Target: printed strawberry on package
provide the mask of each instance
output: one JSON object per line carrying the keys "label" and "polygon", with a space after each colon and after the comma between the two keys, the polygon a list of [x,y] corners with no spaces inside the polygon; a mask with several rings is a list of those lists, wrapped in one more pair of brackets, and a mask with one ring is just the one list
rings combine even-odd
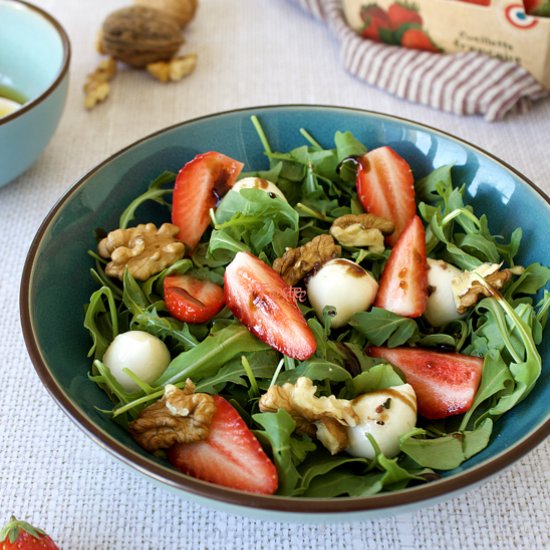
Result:
{"label": "printed strawberry on package", "polygon": [[550,89],[550,0],[498,0],[378,0],[342,0],[344,15],[349,25],[363,38],[380,42],[437,53],[451,53],[465,51],[477,51],[502,60],[515,62],[531,73],[545,88]]}

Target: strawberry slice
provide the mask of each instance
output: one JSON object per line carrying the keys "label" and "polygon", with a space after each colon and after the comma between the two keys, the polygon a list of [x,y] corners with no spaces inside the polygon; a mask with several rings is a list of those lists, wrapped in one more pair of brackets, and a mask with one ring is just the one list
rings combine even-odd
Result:
{"label": "strawberry slice", "polygon": [[425,233],[422,221],[418,216],[414,216],[410,223],[405,229],[391,252],[380,279],[379,288],[374,305],[400,315],[410,317],[419,317],[425,312],[428,296],[428,266],[426,256]]}
{"label": "strawberry slice", "polygon": [[204,440],[192,443],[178,443],[169,448],[167,454],[172,465],[187,474],[197,478],[230,488],[254,493],[273,494],[278,486],[278,475],[274,465],[265,453],[257,440],[233,406],[221,396],[214,395],[216,410],[212,419],[208,436]]}
{"label": "strawberry slice", "polygon": [[203,323],[209,320],[213,317],[221,310],[225,303],[224,292],[222,287],[208,280],[201,280],[185,274],[183,275],[173,275],[165,277],[164,282],[164,300],[169,313],[174,317],[182,321],[190,323]]}
{"label": "strawberry slice", "polygon": [[199,155],[183,166],[177,176],[174,188],[173,199],[172,222],[179,227],[180,231],[177,238],[185,243],[191,251],[195,248],[210,223],[209,211],[216,206],[220,199],[232,187],[243,167],[242,163],[217,152],[209,152]]}
{"label": "strawberry slice", "polygon": [[372,214],[392,220],[395,226],[395,230],[386,240],[391,247],[396,243],[401,233],[416,213],[414,182],[411,170],[407,162],[393,150],[389,147],[384,146],[370,151],[358,159],[359,165],[356,181],[358,196],[365,210]]}
{"label": "strawberry slice", "polygon": [[403,373],[407,382],[411,384],[417,396],[418,412],[427,419],[441,419],[450,416],[467,412],[471,407],[480,382],[483,364],[482,358],[455,353],[446,353],[417,348],[399,348],[369,347],[367,351],[368,355],[384,359],[400,369]]}
{"label": "strawberry slice", "polygon": [[292,288],[269,266],[251,254],[244,252],[239,252],[227,267],[225,273],[225,302],[236,317],[255,335],[261,340],[287,356],[301,360],[307,359],[315,352],[316,344],[314,336],[292,295]]}

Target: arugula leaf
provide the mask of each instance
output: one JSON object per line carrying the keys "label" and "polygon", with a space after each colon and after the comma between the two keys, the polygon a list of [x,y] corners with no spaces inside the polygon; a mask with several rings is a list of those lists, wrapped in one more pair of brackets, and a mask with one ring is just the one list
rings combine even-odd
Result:
{"label": "arugula leaf", "polygon": [[159,316],[156,309],[152,307],[133,316],[131,324],[133,330],[142,330],[150,333],[164,341],[171,339],[174,347],[174,351],[182,351],[190,349],[198,345],[200,341],[191,333],[187,324],[167,316]]}
{"label": "arugula leaf", "polygon": [[519,249],[521,238],[521,230],[514,231],[508,244],[504,244],[489,232],[487,216],[477,217],[474,213],[472,207],[463,203],[465,187],[453,188],[448,167],[441,167],[416,185],[422,200],[418,206],[421,216],[428,225],[426,231],[427,252],[429,256],[437,252],[438,257],[463,269],[472,270],[484,262],[499,263],[502,257],[513,266],[513,258]]}
{"label": "arugula leaf", "polygon": [[176,177],[176,173],[165,171],[152,182],[146,192],[134,199],[121,215],[119,221],[119,228],[127,228],[130,222],[134,220],[136,211],[142,204],[148,201],[153,201],[168,207],[170,205],[164,200],[164,196],[172,194],[173,190],[172,188],[164,189],[161,186],[173,183]]}
{"label": "arugula leaf", "polygon": [[143,291],[140,285],[130,273],[128,269],[126,269],[123,276],[123,295],[122,299],[126,307],[134,316],[144,312],[151,304],[150,301]]}
{"label": "arugula leaf", "polygon": [[[218,372],[211,376],[199,379],[196,383],[195,391],[200,392],[216,394],[220,392],[228,384],[235,384],[241,386],[247,386],[247,373],[241,360],[241,355],[227,362]],[[263,351],[244,354],[247,358],[251,371],[256,378],[262,378],[271,379],[277,366],[278,357],[275,351]]]}
{"label": "arugula leaf", "polygon": [[515,281],[510,284],[506,290],[504,295],[506,299],[509,299],[513,296],[520,294],[528,294],[532,295],[537,293],[542,288],[546,286],[550,280],[550,270],[549,268],[538,263],[533,263],[525,268],[525,269]]}
{"label": "arugula leaf", "polygon": [[271,454],[278,472],[279,482],[278,495],[292,495],[301,478],[295,463],[300,461],[307,453],[316,449],[316,445],[305,436],[297,443],[292,444],[293,434],[296,425],[289,413],[281,409],[275,413],[261,413],[253,415],[253,420],[258,424],[263,427],[263,431],[257,430],[253,433],[271,446]]}
{"label": "arugula leaf", "polygon": [[306,377],[316,381],[344,382],[351,379],[351,375],[346,369],[335,363],[324,360],[311,359],[303,362],[294,369],[281,372],[278,378],[277,384],[280,385],[287,382],[294,384],[299,377]]}
{"label": "arugula leaf", "polygon": [[[272,247],[274,256],[281,256],[287,247],[295,247],[298,242],[298,214],[287,202],[277,197],[272,197],[261,189],[244,189],[237,192],[228,192],[221,202],[216,212],[216,231],[222,231],[234,241],[244,244],[253,254],[257,255],[261,252]],[[215,242],[210,251],[220,247],[220,242]]]}
{"label": "arugula leaf", "polygon": [[[333,488],[332,491],[325,486],[325,491],[320,490],[320,487],[316,487],[315,479],[318,478],[318,482],[321,487],[325,485],[326,475],[335,470],[352,465],[358,465],[368,468],[369,462],[363,458],[356,458],[348,456],[331,456],[324,450],[319,452],[300,468],[301,481],[294,491],[292,495],[297,496],[303,495],[308,496],[312,496],[311,492],[316,491],[316,496],[326,497],[329,490],[329,496],[339,496],[347,493],[350,490],[344,486],[339,486],[336,490],[336,495]],[[339,469],[340,482],[345,475],[343,471]]]}
{"label": "arugula leaf", "polygon": [[349,157],[355,157],[362,156],[367,153],[367,149],[351,132],[347,131],[343,132],[337,131],[334,137],[334,141],[336,148],[336,154],[338,163]]}
{"label": "arugula leaf", "polygon": [[452,165],[443,165],[429,173],[429,174],[415,183],[415,193],[417,201],[433,204],[444,204],[442,197],[452,189],[452,179],[451,175]]}
{"label": "arugula leaf", "polygon": [[230,263],[236,254],[241,251],[250,252],[250,248],[249,247],[230,235],[228,231],[215,229],[212,231],[207,252],[207,257],[216,261],[224,265]]}
{"label": "arugula leaf", "polygon": [[373,472],[366,475],[361,475],[353,474],[346,470],[335,469],[322,476],[318,476],[312,480],[307,490],[301,496],[313,498],[330,498],[343,496],[356,497],[364,497],[376,494],[383,490],[383,480],[384,474],[377,472]]}
{"label": "arugula leaf", "polygon": [[205,378],[213,375],[229,360],[236,355],[244,353],[271,349],[250,333],[247,328],[237,323],[233,323],[208,336],[195,347],[180,354],[172,360],[163,374],[154,382],[154,386],[162,386],[183,381],[188,378]]}
{"label": "arugula leaf", "polygon": [[427,434],[425,429],[416,428],[400,438],[400,449],[417,463],[422,466],[439,470],[450,470],[456,468],[463,462],[487,446],[492,432],[493,423],[490,418],[485,418],[475,430],[457,432],[434,438],[421,437]]}
{"label": "arugula leaf", "polygon": [[372,344],[379,346],[385,343],[390,347],[395,347],[400,346],[406,343],[413,343],[419,338],[419,331],[416,322],[412,319],[400,316],[396,314],[381,308],[373,307],[370,311],[358,313],[353,316],[349,323],[353,327],[358,331],[366,336]]}
{"label": "arugula leaf", "polygon": [[89,332],[93,343],[88,353],[88,357],[92,356],[96,359],[101,359],[109,345],[119,332],[119,322],[116,304],[113,294],[110,288],[106,287],[102,287],[91,295],[90,302],[86,307],[86,311],[84,321],[84,326]]}
{"label": "arugula leaf", "polygon": [[327,498],[342,496],[360,497],[375,494],[383,490],[396,490],[404,488],[412,481],[426,481],[426,475],[434,474],[430,469],[420,469],[416,466],[408,469],[402,466],[398,458],[388,458],[378,451],[375,460],[342,456],[330,456],[324,451],[318,451],[307,460],[299,469],[303,479],[294,494],[306,497]]}
{"label": "arugula leaf", "polygon": [[[474,401],[469,411],[463,415],[459,430],[461,431],[466,429],[469,423],[470,419],[474,417],[474,414],[481,404],[493,397],[500,394],[514,383],[512,376],[506,364],[500,355],[497,350],[491,350],[485,357],[480,385],[476,393]],[[478,423],[491,414],[487,411],[478,419]],[[492,416],[496,416],[496,409],[489,409],[493,411]]]}
{"label": "arugula leaf", "polygon": [[351,398],[361,394],[376,391],[403,384],[404,382],[394,369],[389,363],[381,363],[372,367],[368,370],[354,377],[351,381],[350,387],[351,389]]}

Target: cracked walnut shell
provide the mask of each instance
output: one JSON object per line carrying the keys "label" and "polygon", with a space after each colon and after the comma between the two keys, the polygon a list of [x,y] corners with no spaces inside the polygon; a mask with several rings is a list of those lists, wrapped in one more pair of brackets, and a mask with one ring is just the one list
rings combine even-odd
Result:
{"label": "cracked walnut shell", "polygon": [[271,386],[266,393],[261,396],[259,403],[259,407],[262,412],[275,412],[281,408],[289,413],[295,421],[298,431],[317,438],[333,455],[347,448],[348,440],[346,426],[357,426],[359,418],[350,401],[336,398],[334,395],[318,397],[315,396],[316,388],[308,377],[299,377],[295,384],[287,383],[281,386]]}
{"label": "cracked walnut shell", "polygon": [[197,54],[187,54],[187,55],[175,57],[166,61],[159,61],[146,65],[146,71],[161,82],[178,81],[193,72],[197,63]]}
{"label": "cracked walnut shell", "polygon": [[376,253],[381,253],[385,250],[384,240],[384,236],[389,235],[395,231],[395,225],[391,220],[368,213],[358,214],[359,215],[350,214],[339,217],[333,223],[330,229],[331,235],[341,244],[345,246],[366,247],[370,251]]}
{"label": "cracked walnut shell", "polygon": [[194,384],[188,379],[183,390],[171,385],[166,385],[164,397],[141,412],[137,419],[129,424],[129,430],[132,436],[141,447],[150,452],[168,448],[177,443],[189,443],[205,439],[208,435],[211,421],[217,407],[212,396],[204,393],[194,393]]}
{"label": "cracked walnut shell", "polygon": [[145,280],[164,269],[183,257],[185,250],[185,245],[174,237],[179,233],[179,228],[175,225],[165,222],[158,230],[153,223],[139,225],[133,228],[119,229],[112,231],[98,243],[98,251],[100,256],[111,260],[104,269],[107,275],[122,280],[126,267],[133,277],[138,280]]}
{"label": "cracked walnut shell", "polygon": [[287,284],[294,285],[309,273],[318,268],[326,261],[341,256],[341,247],[335,243],[333,238],[327,234],[321,234],[302,246],[295,248],[287,248],[282,257],[276,259],[273,264],[273,269],[280,274]]}

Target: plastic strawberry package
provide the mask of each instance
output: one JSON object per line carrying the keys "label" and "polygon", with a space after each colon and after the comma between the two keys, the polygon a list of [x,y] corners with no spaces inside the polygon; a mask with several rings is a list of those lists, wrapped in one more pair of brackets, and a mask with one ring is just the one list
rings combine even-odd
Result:
{"label": "plastic strawberry package", "polygon": [[474,51],[505,61],[511,61],[525,68],[546,88],[550,88],[550,2],[546,0],[526,0],[525,5],[514,0],[414,0],[414,4],[406,0],[342,0],[344,14],[349,26],[365,39],[439,54]]}

